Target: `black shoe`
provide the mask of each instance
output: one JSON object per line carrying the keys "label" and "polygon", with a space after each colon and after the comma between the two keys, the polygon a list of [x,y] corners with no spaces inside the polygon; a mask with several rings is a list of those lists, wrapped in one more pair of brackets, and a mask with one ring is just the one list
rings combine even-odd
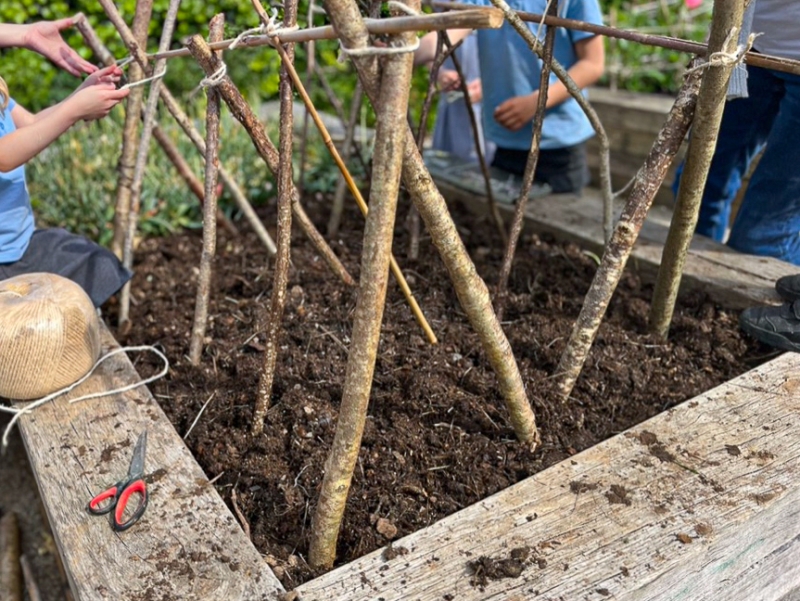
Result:
{"label": "black shoe", "polygon": [[775,284],[775,287],[779,295],[785,300],[789,302],[800,300],[800,274],[795,275],[785,276],[778,279]]}
{"label": "black shoe", "polygon": [[740,327],[747,333],[756,339],[769,345],[783,350],[800,352],[800,300],[778,306],[763,306],[748,308],[741,313],[739,321]]}

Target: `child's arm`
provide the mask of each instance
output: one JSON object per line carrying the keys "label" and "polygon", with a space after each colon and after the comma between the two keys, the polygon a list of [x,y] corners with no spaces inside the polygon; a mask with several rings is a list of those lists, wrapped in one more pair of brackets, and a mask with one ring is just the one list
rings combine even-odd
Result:
{"label": "child's arm", "polygon": [[65,43],[60,34],[61,30],[74,26],[74,18],[66,18],[55,21],[42,21],[30,24],[14,24],[0,23],[0,47],[23,47],[37,52],[50,60],[61,68],[76,76],[82,73],[92,74],[98,68],[85,60],[74,50]]}
{"label": "child's arm", "polygon": [[37,114],[33,114],[17,104],[11,111],[11,116],[17,128],[14,132],[0,138],[0,171],[11,171],[33,158],[80,120],[92,120],[101,118],[108,114],[113,107],[129,94],[129,89],[117,90],[113,83],[98,83],[81,88],[62,102]]}
{"label": "child's arm", "polygon": [[[598,35],[575,42],[575,48],[578,61],[567,71],[579,88],[583,89],[595,83],[603,74],[605,61],[603,37]],[[519,130],[534,118],[538,101],[538,90],[528,95],[511,98],[498,106],[494,113],[495,120],[501,125],[513,131]],[[549,86],[546,108],[550,108],[559,104],[570,98],[570,94],[564,84],[560,80],[553,83]]]}
{"label": "child's arm", "polygon": [[[431,64],[435,57],[437,46],[437,41],[438,35],[436,31],[432,31],[420,38],[420,44],[414,53],[414,66],[418,66],[424,64]],[[451,44],[455,44],[462,39],[471,33],[472,29],[451,29],[446,31]]]}

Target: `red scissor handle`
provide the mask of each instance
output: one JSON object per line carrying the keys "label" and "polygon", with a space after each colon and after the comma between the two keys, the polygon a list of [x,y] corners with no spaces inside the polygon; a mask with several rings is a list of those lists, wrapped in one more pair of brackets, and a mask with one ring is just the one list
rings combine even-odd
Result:
{"label": "red scissor handle", "polygon": [[[143,479],[137,479],[126,485],[121,492],[116,502],[112,523],[114,530],[119,531],[124,531],[136,523],[143,514],[146,508],[148,500],[148,496],[145,483]],[[124,513],[128,502],[131,496],[138,493],[139,495],[139,503],[130,518],[123,522]]]}
{"label": "red scissor handle", "polygon": [[[93,515],[102,515],[110,512],[115,507],[117,494],[120,485],[119,483],[100,493],[91,499],[86,509]],[[109,503],[103,507],[99,507],[99,505],[108,499],[112,499]]]}

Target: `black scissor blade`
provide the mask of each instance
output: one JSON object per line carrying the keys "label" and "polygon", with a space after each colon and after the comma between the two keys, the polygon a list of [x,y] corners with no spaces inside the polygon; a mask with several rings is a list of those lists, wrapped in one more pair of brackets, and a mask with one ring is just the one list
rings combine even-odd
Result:
{"label": "black scissor blade", "polygon": [[144,475],[144,471],[147,436],[147,430],[144,430],[139,437],[135,446],[128,474],[130,479],[134,479]]}

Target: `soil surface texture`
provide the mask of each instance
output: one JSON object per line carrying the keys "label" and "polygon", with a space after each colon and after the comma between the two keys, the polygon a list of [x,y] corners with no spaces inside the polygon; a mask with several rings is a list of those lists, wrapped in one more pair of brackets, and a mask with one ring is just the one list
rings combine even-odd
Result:
{"label": "soil surface texture", "polygon": [[[394,253],[440,342],[434,347],[427,342],[393,279],[390,284],[366,428],[339,541],[338,563],[347,562],[440,519],[752,368],[771,356],[768,349],[745,337],[737,327],[737,317],[697,294],[683,298],[676,311],[669,342],[660,344],[645,333],[651,288],[633,270],[624,274],[570,403],[556,401],[551,378],[597,267],[596,257],[571,244],[564,245],[530,233],[523,234],[512,273],[503,323],[523,376],[544,443],[532,454],[517,442],[479,339],[468,323],[437,252],[423,227],[417,260],[408,259],[407,204],[400,204]],[[249,435],[255,394],[264,359],[263,333],[272,286],[272,263],[258,239],[241,223],[241,237],[219,230],[206,348],[198,368],[187,360],[202,242],[200,232],[179,233],[167,238],[144,240],[136,254],[130,334],[116,333],[121,345],[146,344],[162,347],[172,362],[170,374],[150,387],[176,427],[221,495],[248,523],[252,539],[288,590],[313,576],[305,562],[311,521],[340,405],[357,290],[345,286],[331,273],[301,231],[294,231],[290,277],[274,389],[263,436]],[[490,287],[496,283],[504,251],[493,222],[454,204],[452,210],[461,235],[481,275]],[[348,208],[341,233],[330,243],[353,276],[358,278],[364,219]],[[307,209],[323,232],[329,213],[327,198],[308,198]],[[143,377],[160,367],[145,354],[133,361]],[[476,566],[477,580],[494,576],[493,566]],[[117,324],[114,306],[107,311],[108,324]],[[265,223],[274,223],[274,214],[264,214]]]}

